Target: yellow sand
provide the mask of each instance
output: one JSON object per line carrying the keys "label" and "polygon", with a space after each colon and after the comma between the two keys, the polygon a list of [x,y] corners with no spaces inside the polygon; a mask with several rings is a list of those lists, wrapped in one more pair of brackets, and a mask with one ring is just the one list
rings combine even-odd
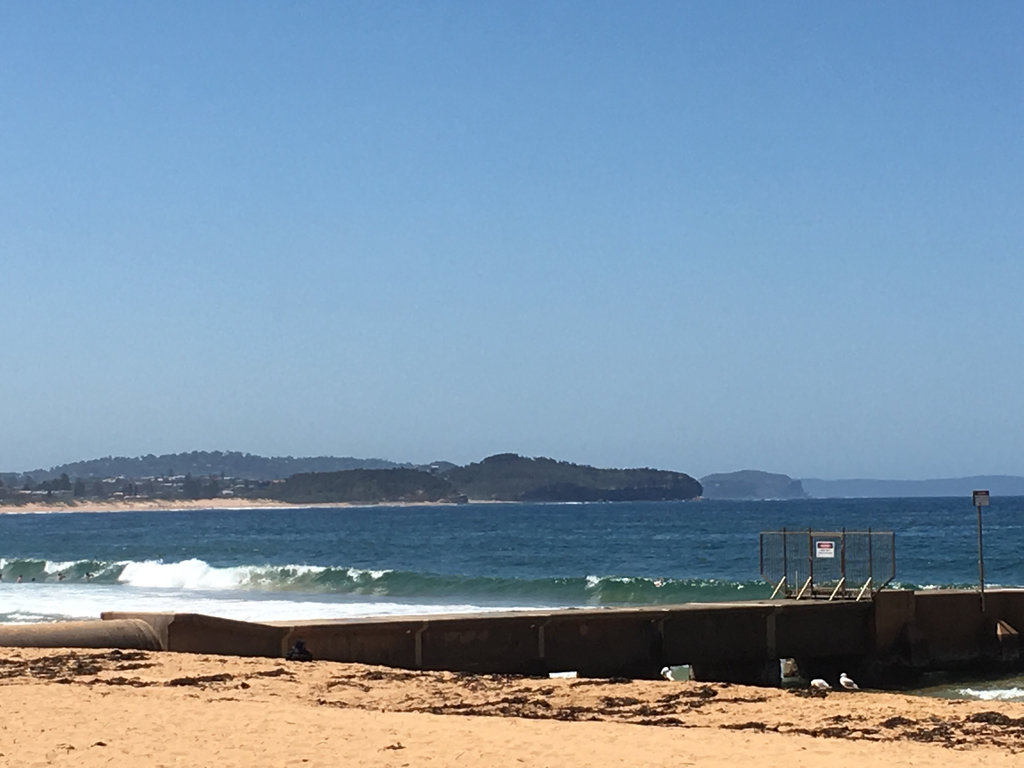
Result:
{"label": "yellow sand", "polygon": [[[120,501],[78,501],[46,503],[34,502],[21,505],[0,505],[0,514],[10,513],[85,512],[166,511],[197,509],[241,509],[259,507],[284,509],[329,508],[342,508],[369,505],[338,502],[315,504],[291,504],[269,499],[221,498],[194,500],[141,499],[133,498]],[[432,502],[381,502],[385,506],[413,506],[436,505]]]}
{"label": "yellow sand", "polygon": [[127,651],[0,649],[0,766],[407,766],[548,766],[564,768],[591,766],[725,766],[862,768],[866,766],[1020,766],[1024,761],[1024,705],[945,701],[869,692],[833,693],[818,698],[780,690],[690,682],[539,679],[407,671],[357,665]]}

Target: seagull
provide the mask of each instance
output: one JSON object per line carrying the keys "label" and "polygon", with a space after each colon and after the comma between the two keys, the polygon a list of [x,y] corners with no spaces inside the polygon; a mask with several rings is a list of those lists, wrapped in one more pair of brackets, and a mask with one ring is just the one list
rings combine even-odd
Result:
{"label": "seagull", "polygon": [[844,689],[849,690],[859,690],[859,686],[844,672],[842,672],[839,679],[840,684]]}
{"label": "seagull", "polygon": [[824,691],[832,689],[832,686],[825,680],[821,678],[815,678],[810,681],[810,687],[813,689]]}
{"label": "seagull", "polygon": [[669,681],[673,681],[675,680],[672,669],[668,666],[664,666],[660,671],[661,677]]}

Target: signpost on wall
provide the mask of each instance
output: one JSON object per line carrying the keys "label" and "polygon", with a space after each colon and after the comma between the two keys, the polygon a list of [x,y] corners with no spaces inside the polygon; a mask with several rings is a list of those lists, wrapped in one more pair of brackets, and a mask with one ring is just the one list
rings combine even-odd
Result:
{"label": "signpost on wall", "polygon": [[978,544],[979,589],[980,597],[981,610],[984,614],[985,608],[984,581],[983,547],[982,542],[982,507],[989,505],[989,490],[974,490],[972,496],[973,503],[977,510]]}

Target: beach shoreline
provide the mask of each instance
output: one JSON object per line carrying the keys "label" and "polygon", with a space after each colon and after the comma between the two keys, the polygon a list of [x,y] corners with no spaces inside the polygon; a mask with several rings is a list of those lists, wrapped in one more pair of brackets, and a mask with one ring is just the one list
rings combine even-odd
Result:
{"label": "beach shoreline", "polygon": [[394,766],[425,765],[560,766],[708,766],[755,762],[763,768],[893,766],[981,766],[1000,768],[1018,764],[1024,747],[1024,704],[940,700],[877,692],[830,692],[825,694],[696,682],[537,678],[421,671],[328,662],[113,650],[0,648],[0,689],[3,701],[1,765],[44,764],[88,766],[113,764],[253,766],[310,765]]}
{"label": "beach shoreline", "polygon": [[[119,501],[81,501],[45,503],[35,501],[19,505],[9,504],[0,504],[0,514],[91,513],[160,511],[165,512],[196,510],[221,510],[226,511],[252,509],[278,509],[283,511],[315,508],[332,509],[387,507],[425,507],[452,506],[455,502],[350,502],[294,503],[262,498],[213,498],[196,500],[176,499],[134,499]],[[472,504],[496,503],[482,500],[470,500]]]}

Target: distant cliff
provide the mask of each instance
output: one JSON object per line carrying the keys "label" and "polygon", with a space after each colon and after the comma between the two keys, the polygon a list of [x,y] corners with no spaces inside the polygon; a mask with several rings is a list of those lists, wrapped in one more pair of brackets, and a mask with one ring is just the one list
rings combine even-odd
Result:
{"label": "distant cliff", "polygon": [[521,501],[625,501],[648,500],[687,500],[701,496],[701,484],[688,474],[654,469],[603,469],[545,458],[529,458],[509,453],[496,455],[466,466],[449,469],[443,476],[460,492],[474,499]]}
{"label": "distant cliff", "polygon": [[989,490],[993,496],[1024,496],[1024,476],[984,475],[966,477],[917,480],[842,479],[836,480],[804,479],[802,483],[810,495],[817,498],[889,498],[912,497],[970,497],[973,490],[980,489]]}
{"label": "distant cliff", "polygon": [[713,474],[702,478],[703,496],[710,499],[793,499],[806,498],[807,494],[800,481],[783,474],[776,474],[754,470],[744,470],[736,472]]}

